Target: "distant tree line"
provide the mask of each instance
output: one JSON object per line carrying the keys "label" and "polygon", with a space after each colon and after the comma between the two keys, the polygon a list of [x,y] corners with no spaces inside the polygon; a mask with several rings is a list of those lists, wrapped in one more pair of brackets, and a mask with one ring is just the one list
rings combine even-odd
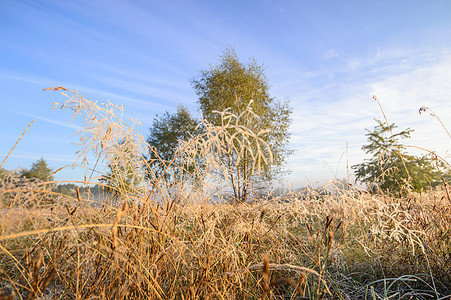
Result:
{"label": "distant tree line", "polygon": [[40,158],[40,159],[33,163],[31,169],[21,169],[17,171],[13,170],[8,170],[0,167],[0,178],[4,178],[5,176],[12,175],[29,179],[35,179],[40,180],[45,182],[55,180],[52,174],[53,170],[49,166],[44,158]]}
{"label": "distant tree line", "polygon": [[[44,182],[50,182],[54,180],[53,171],[48,165],[47,161],[43,158],[39,158],[36,162],[33,162],[30,169],[10,170],[4,168],[0,168],[0,179],[5,179],[6,176],[13,176],[30,180],[38,180]],[[62,184],[52,184],[55,192],[66,195],[75,196],[75,191],[78,187],[81,192],[83,192],[87,190],[96,189],[96,187],[82,187],[78,185],[71,183],[66,183]],[[1,188],[1,181],[0,186]]]}

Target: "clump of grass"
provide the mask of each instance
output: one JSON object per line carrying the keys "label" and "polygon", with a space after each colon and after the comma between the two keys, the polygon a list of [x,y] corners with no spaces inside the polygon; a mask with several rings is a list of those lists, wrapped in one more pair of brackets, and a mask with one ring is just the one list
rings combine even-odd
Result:
{"label": "clump of grass", "polygon": [[[404,299],[412,297],[419,299],[443,298],[451,293],[451,233],[451,205],[442,189],[396,198],[385,195],[374,195],[333,182],[322,191],[312,189],[305,192],[289,193],[279,197],[263,198],[254,195],[250,202],[236,203],[221,201],[230,190],[223,179],[227,174],[227,166],[216,159],[215,153],[223,144],[249,146],[248,140],[258,141],[258,136],[242,128],[234,128],[234,121],[239,117],[223,111],[224,126],[216,127],[206,123],[207,133],[181,145],[176,158],[169,162],[157,162],[169,176],[151,170],[155,162],[149,162],[141,155],[149,151],[143,137],[136,133],[131,125],[121,119],[121,108],[110,104],[97,104],[59,86],[53,90],[65,91],[69,99],[56,107],[72,109],[76,115],[84,116],[84,130],[80,131],[81,139],[80,162],[86,161],[89,152],[110,165],[110,174],[102,174],[97,167],[87,168],[86,178],[72,195],[63,195],[53,192],[51,183],[24,181],[13,176],[3,178],[0,184],[0,195],[3,207],[0,211],[0,279],[2,283],[0,297],[63,299],[277,299]],[[204,158],[194,172],[182,177],[175,176],[176,169],[199,162],[199,157]],[[81,188],[94,184],[102,191],[102,203],[96,202],[90,190]],[[258,158],[266,148],[262,145],[261,152],[254,152],[255,170],[258,171]],[[229,135],[232,128],[242,136]]]}

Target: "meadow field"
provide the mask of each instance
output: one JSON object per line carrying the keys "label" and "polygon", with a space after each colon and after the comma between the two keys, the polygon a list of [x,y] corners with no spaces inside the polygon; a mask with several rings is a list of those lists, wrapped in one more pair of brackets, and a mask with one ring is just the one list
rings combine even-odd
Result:
{"label": "meadow field", "polygon": [[[217,158],[220,145],[233,144],[241,137],[245,148],[247,139],[257,138],[243,128],[235,128],[235,134],[229,134],[234,122],[226,122],[222,129],[205,126],[208,130],[202,139],[195,138],[180,145],[177,157],[170,161],[157,164],[162,172],[155,172],[143,163],[142,154],[148,152],[144,138],[133,130],[133,122],[125,122],[119,117],[121,108],[108,103],[104,105],[87,100],[75,93],[58,87],[68,98],[67,102],[54,105],[64,109],[72,109],[77,118],[81,116],[84,129],[80,133],[81,147],[79,160],[73,165],[87,170],[84,180],[75,183],[79,186],[66,195],[55,192],[56,183],[23,179],[12,173],[0,178],[0,299],[451,299],[451,200],[445,184],[421,193],[407,192],[401,195],[369,192],[335,180],[321,189],[308,189],[276,196],[257,192],[250,193],[248,201],[234,201],[227,184],[228,170]],[[110,172],[106,174],[93,167],[82,164],[87,155],[93,155],[100,161],[108,164]],[[100,206],[87,187],[96,185],[103,191],[103,202]],[[257,170],[265,150],[262,146],[253,156]],[[188,173],[176,171],[187,165],[199,166]],[[223,114],[224,120],[232,120],[238,116]]]}

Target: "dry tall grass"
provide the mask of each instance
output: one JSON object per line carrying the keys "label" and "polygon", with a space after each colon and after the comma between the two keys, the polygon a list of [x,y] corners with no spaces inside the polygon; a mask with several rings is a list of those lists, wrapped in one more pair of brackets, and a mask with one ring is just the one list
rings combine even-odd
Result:
{"label": "dry tall grass", "polygon": [[[233,127],[233,120],[240,116],[222,113],[229,121],[221,128],[211,126],[206,134],[180,145],[179,154],[172,162],[158,162],[166,172],[176,172],[171,166],[183,167],[177,160],[201,165],[192,176],[177,176],[157,177],[146,164],[141,154],[147,152],[143,137],[135,133],[116,113],[117,107],[110,104],[102,105],[87,100],[75,93],[58,87],[68,94],[69,101],[56,107],[68,108],[85,117],[85,128],[81,133],[81,162],[91,150],[100,160],[108,160],[113,174],[105,187],[104,202],[99,206],[88,190],[77,189],[71,197],[52,192],[52,183],[23,180],[14,176],[4,177],[0,183],[0,271],[1,285],[0,299],[307,299],[448,299],[451,292],[451,202],[443,189],[396,199],[387,195],[373,195],[335,183],[324,188],[327,193],[312,190],[265,198],[254,196],[250,202],[230,204],[221,200],[227,193],[227,166],[220,163],[212,154],[226,144],[234,145],[237,156],[250,138],[258,141],[258,136],[242,128]],[[86,177],[81,185],[93,185],[102,175],[98,170],[87,168]],[[255,153],[255,170],[267,155],[263,144],[260,152]],[[230,135],[229,128],[235,128],[235,135]]]}

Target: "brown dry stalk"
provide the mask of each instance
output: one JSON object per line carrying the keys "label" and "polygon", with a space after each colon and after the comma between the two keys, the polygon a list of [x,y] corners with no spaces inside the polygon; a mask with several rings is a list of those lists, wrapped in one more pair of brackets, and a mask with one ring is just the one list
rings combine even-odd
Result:
{"label": "brown dry stalk", "polygon": [[15,298],[15,296],[10,294],[11,295],[6,295],[6,293],[0,291],[0,300],[14,300]]}
{"label": "brown dry stalk", "polygon": [[118,225],[123,216],[125,215],[128,209],[128,202],[124,202],[123,206],[118,210],[117,217],[114,223],[113,222],[112,236],[113,240],[112,245],[112,251],[117,250],[118,246],[118,241],[117,237],[118,233]]}
{"label": "brown dry stalk", "polygon": [[446,181],[445,180],[443,176],[442,179],[442,180],[444,184],[444,188],[447,196],[448,201],[451,203],[451,199],[449,193]]}
{"label": "brown dry stalk", "polygon": [[55,267],[52,267],[50,272],[48,276],[42,281],[42,284],[41,289],[44,290],[47,288],[51,280],[56,273],[56,271]]}
{"label": "brown dry stalk", "polygon": [[290,277],[286,277],[275,280],[276,279],[271,280],[270,286],[273,287],[277,287],[281,285],[290,285],[295,287],[296,285],[295,281]]}
{"label": "brown dry stalk", "polygon": [[326,294],[327,293],[326,289],[323,289],[322,294],[321,292],[321,296],[320,294],[318,300],[322,300]]}
{"label": "brown dry stalk", "polygon": [[7,159],[19,142],[31,126],[32,124],[35,120],[32,120],[28,126],[20,137],[16,142],[15,144],[4,159],[0,165],[0,169],[1,168]]}
{"label": "brown dry stalk", "polygon": [[40,249],[38,253],[38,255],[35,262],[34,261],[34,265],[32,279],[34,283],[37,283],[38,281],[39,272],[43,264],[44,256],[42,250]]}
{"label": "brown dry stalk", "polygon": [[44,256],[41,248],[39,251],[35,260],[32,265],[33,267],[31,280],[32,286],[31,284],[31,289],[32,289],[28,295],[27,299],[34,299],[36,295],[41,289],[39,285],[39,274],[43,264],[44,260]]}
{"label": "brown dry stalk", "polygon": [[270,290],[270,276],[269,259],[267,255],[265,255],[263,259],[262,278],[263,276],[263,290],[262,299],[266,299],[266,297]]}
{"label": "brown dry stalk", "polygon": [[[95,223],[91,224],[73,225],[69,226],[57,227],[50,229],[42,229],[30,231],[15,233],[7,235],[0,235],[0,241],[1,241],[19,238],[27,236],[42,234],[53,232],[63,231],[68,230],[75,230],[85,228],[96,228],[111,227],[115,224],[107,223]],[[142,226],[130,225],[122,225],[118,224],[117,227],[126,227],[143,230],[157,232],[161,234],[169,236],[168,234],[164,234],[160,232],[156,229]],[[0,249],[5,250],[1,245],[0,244]]]}
{"label": "brown dry stalk", "polygon": [[[330,292],[327,287],[326,281],[323,278],[321,274],[314,270],[309,268],[294,265],[288,264],[269,264],[269,262],[268,261],[268,265],[270,269],[279,271],[284,270],[296,270],[304,272],[304,273],[307,272],[312,274],[318,276],[321,281],[325,285],[328,292],[330,293]],[[249,267],[236,270],[223,273],[222,273],[217,276],[232,275],[233,275],[237,273],[243,273],[247,271],[261,270],[264,266],[264,264],[256,264],[258,265],[249,266]]]}
{"label": "brown dry stalk", "polygon": [[304,284],[306,277],[306,273],[304,272],[302,273],[297,286],[296,289],[296,295],[301,295],[303,298],[305,295],[305,288]]}
{"label": "brown dry stalk", "polygon": [[331,248],[334,242],[334,235],[332,230],[330,230],[328,234],[327,249],[327,256],[329,255]]}

